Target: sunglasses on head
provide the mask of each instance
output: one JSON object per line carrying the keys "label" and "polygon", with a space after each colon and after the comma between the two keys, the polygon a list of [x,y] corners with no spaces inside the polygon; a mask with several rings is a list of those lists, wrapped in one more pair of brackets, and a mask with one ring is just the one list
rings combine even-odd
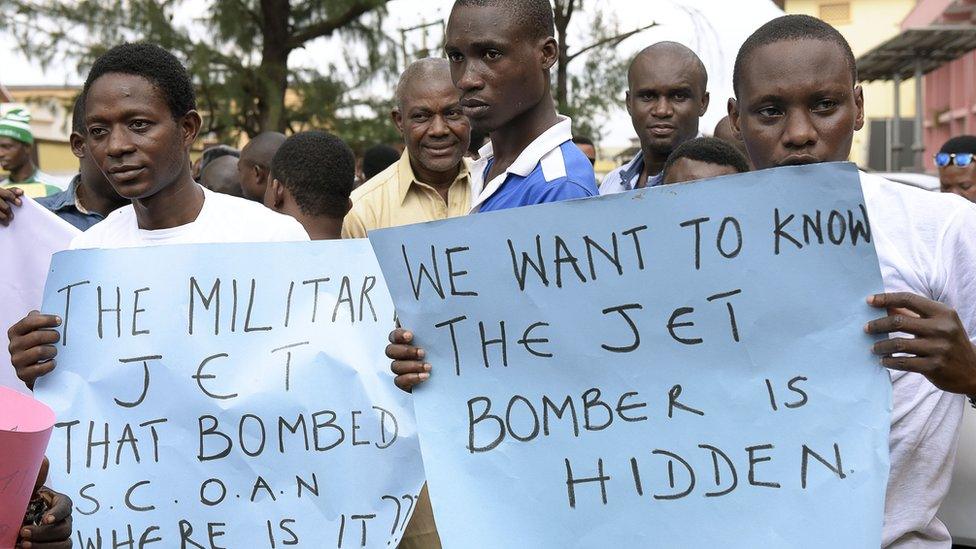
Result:
{"label": "sunglasses on head", "polygon": [[965,167],[973,163],[974,153],[937,153],[934,158],[935,160],[935,164],[939,167],[945,167],[954,164],[959,167]]}

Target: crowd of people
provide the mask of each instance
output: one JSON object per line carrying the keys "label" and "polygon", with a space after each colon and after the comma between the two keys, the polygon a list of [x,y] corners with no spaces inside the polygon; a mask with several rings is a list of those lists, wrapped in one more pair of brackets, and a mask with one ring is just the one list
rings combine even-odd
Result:
{"label": "crowd of people", "polygon": [[[74,109],[70,144],[81,166],[67,190],[39,199],[47,208],[83,231],[71,244],[72,248],[111,248],[193,243],[315,240],[362,237],[375,229],[690,181],[781,166],[848,160],[854,133],[864,124],[864,101],[850,45],[832,26],[810,16],[782,16],[760,27],[743,43],[733,68],[734,96],[712,137],[703,137],[699,125],[710,101],[707,69],[693,50],[674,42],[653,43],[635,56],[628,69],[626,103],[641,150],[597,185],[593,141],[573,134],[572,121],[555,110],[549,75],[559,56],[549,0],[456,0],[446,27],[445,59],[422,59],[409,66],[400,77],[391,118],[403,137],[404,150],[374,150],[361,163],[366,181],[356,188],[357,159],[340,137],[321,131],[258,134],[240,151],[224,147],[208,149],[195,167],[189,152],[202,126],[190,77],[175,56],[152,44],[124,44],[108,50],[93,64]],[[879,317],[864,328],[868,333],[890,335],[871,349],[891,372],[895,395],[890,438],[891,471],[886,500],[882,546],[949,548],[949,533],[935,515],[949,487],[966,395],[976,394],[976,210],[976,137],[964,136],[949,140],[936,157],[944,193],[931,193],[862,172],[860,176],[886,292],[869,298]],[[0,225],[13,224],[23,197],[48,194],[44,176],[32,161],[28,116],[13,110],[0,123],[0,161],[10,174],[0,190]],[[34,311],[8,329],[11,363],[27,386],[56,368],[59,317]],[[44,489],[48,510],[39,524],[24,526],[19,546],[27,548],[70,547],[71,505],[68,496]],[[407,328],[396,329],[386,350],[398,387],[408,391],[435,372]],[[406,548],[440,548],[433,514],[425,492],[400,545]]]}

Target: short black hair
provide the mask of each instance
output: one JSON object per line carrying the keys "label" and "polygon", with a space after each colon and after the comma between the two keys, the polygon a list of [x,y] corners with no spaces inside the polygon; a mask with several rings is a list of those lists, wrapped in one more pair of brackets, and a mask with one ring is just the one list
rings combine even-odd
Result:
{"label": "short black hair", "polygon": [[943,144],[939,151],[941,153],[957,154],[958,153],[972,153],[976,154],[976,136],[970,135],[962,135],[951,138]]}
{"label": "short black hair", "polygon": [[586,136],[573,136],[572,141],[575,144],[580,145],[584,145],[595,146],[593,140]]}
{"label": "short black hair", "polygon": [[271,177],[279,181],[290,192],[303,214],[313,216],[325,216],[341,219],[347,213],[350,194],[353,189],[355,177],[355,156],[349,146],[335,135],[321,131],[305,131],[293,135],[286,140],[274,155],[271,165]]}
{"label": "short black hair", "polygon": [[401,153],[391,146],[384,144],[377,144],[367,149],[363,155],[363,172],[365,180],[368,181],[381,172],[398,161],[401,157]]}
{"label": "short black hair", "polygon": [[453,7],[466,6],[476,6],[483,7],[487,6],[507,8],[513,20],[522,22],[524,27],[531,30],[534,38],[555,37],[554,13],[549,0],[456,0]]}
{"label": "short black hair", "polygon": [[684,142],[672,151],[667,160],[661,174],[665,177],[667,172],[677,160],[684,158],[734,168],[737,172],[742,173],[750,171],[748,163],[744,155],[732,145],[721,139],[713,137],[701,137]]}
{"label": "short black hair", "polygon": [[148,80],[161,92],[169,107],[174,120],[196,109],[195,92],[188,72],[176,57],[157,45],[148,43],[124,43],[109,50],[97,59],[90,70],[84,85],[83,94],[86,98],[93,83],[102,76],[112,73],[119,73],[140,76]]}
{"label": "short black hair", "polygon": [[72,133],[76,133],[85,137],[87,131],[84,120],[85,110],[85,96],[83,93],[79,93],[74,102],[72,111],[71,130]]}
{"label": "short black hair", "polygon": [[734,93],[738,94],[739,86],[747,58],[757,49],[764,46],[784,41],[817,40],[834,43],[842,49],[851,72],[852,86],[857,84],[857,70],[855,57],[848,42],[839,31],[824,21],[808,15],[793,14],[779,17],[768,22],[760,27],[746,39],[740,48],[736,57],[733,70],[733,87]]}

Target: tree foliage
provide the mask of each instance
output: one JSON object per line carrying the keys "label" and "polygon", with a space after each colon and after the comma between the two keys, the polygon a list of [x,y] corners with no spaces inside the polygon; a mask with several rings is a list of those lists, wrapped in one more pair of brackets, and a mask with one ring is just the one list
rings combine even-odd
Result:
{"label": "tree foliage", "polygon": [[[387,124],[368,123],[386,116],[368,112],[380,102],[357,99],[377,79],[391,79],[396,73],[395,44],[380,30],[387,0],[104,0],[49,1],[45,0],[0,0],[0,27],[14,35],[19,48],[31,59],[45,66],[55,60],[75,61],[83,73],[97,56],[113,45],[127,41],[152,41],[170,50],[185,62],[197,86],[199,106],[205,117],[204,132],[225,139],[241,132],[252,136],[262,131],[292,131],[312,127],[335,129],[349,125],[343,116],[366,121],[355,138],[373,142],[395,140],[395,131]],[[335,35],[342,39],[345,67],[330,66],[326,69],[291,66],[290,55],[315,41]]]}

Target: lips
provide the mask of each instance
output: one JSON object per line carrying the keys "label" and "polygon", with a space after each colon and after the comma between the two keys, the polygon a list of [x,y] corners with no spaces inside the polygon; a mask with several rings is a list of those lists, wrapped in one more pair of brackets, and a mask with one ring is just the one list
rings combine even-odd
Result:
{"label": "lips", "polygon": [[483,115],[489,108],[489,104],[481,100],[473,98],[461,100],[461,107],[467,117],[477,117]]}
{"label": "lips", "polygon": [[139,177],[145,170],[145,168],[140,166],[124,165],[112,167],[108,171],[109,173],[114,180],[118,182],[129,182]]}
{"label": "lips", "polygon": [[797,155],[790,155],[778,164],[781,166],[790,166],[805,165],[819,163],[820,159],[812,155],[806,154],[801,154]]}
{"label": "lips", "polygon": [[432,156],[447,156],[452,154],[455,152],[457,144],[453,143],[454,144],[438,145],[424,145],[423,148]]}
{"label": "lips", "polygon": [[659,137],[667,137],[673,134],[676,130],[675,126],[668,124],[656,124],[648,127],[648,128],[652,135]]}

